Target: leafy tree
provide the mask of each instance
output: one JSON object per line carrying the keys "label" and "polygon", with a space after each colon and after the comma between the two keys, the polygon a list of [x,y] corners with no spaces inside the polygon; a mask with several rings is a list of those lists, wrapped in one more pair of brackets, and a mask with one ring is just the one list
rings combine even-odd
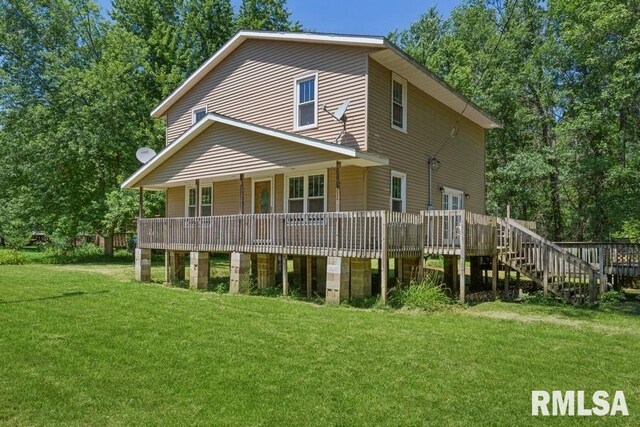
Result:
{"label": "leafy tree", "polygon": [[301,31],[301,25],[297,22],[291,21],[290,17],[291,13],[286,7],[286,0],[243,0],[236,20],[236,26],[237,30],[259,30],[282,31]]}

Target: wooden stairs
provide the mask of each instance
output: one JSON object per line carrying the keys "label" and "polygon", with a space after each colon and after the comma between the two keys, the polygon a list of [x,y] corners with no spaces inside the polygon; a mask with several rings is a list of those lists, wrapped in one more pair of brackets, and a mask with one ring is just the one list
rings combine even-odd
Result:
{"label": "wooden stairs", "polygon": [[595,301],[597,296],[599,277],[598,269],[513,220],[498,218],[497,224],[498,242],[498,258],[500,262],[529,278],[543,289],[545,295],[551,294],[564,301],[576,304]]}

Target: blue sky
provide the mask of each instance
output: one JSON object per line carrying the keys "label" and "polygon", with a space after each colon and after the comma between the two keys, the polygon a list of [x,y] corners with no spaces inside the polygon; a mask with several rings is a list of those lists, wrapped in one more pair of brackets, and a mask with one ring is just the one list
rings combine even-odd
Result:
{"label": "blue sky", "polygon": [[[462,0],[288,0],[287,4],[293,15],[293,19],[301,22],[306,29],[321,32],[329,32],[353,34],[380,35],[386,35],[394,29],[404,29],[432,6],[436,6],[442,15],[447,16],[454,7],[459,4]],[[97,0],[102,7],[110,8],[111,0]],[[232,0],[232,4],[237,8],[241,0]]]}

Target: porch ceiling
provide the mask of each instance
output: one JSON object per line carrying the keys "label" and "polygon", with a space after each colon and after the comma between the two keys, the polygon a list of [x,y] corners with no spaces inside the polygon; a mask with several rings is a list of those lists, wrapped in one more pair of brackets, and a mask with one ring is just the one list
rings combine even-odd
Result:
{"label": "porch ceiling", "polygon": [[343,165],[366,166],[388,165],[387,158],[348,147],[273,129],[215,114],[209,114],[137,171],[122,184],[121,188],[131,188],[160,189],[192,183],[195,179],[218,181],[234,179],[243,173],[246,177],[276,173],[332,167],[340,160]]}

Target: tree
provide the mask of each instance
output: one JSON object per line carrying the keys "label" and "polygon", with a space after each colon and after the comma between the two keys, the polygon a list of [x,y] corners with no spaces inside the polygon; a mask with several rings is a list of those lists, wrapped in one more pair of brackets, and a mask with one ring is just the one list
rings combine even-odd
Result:
{"label": "tree", "polygon": [[401,46],[504,123],[506,129],[489,132],[487,143],[487,202],[490,212],[504,215],[504,207],[510,203],[515,216],[538,221],[546,235],[552,239],[605,239],[639,216],[638,130],[640,92],[638,88],[640,33],[638,4],[621,1],[607,2],[597,0],[540,2],[535,0],[470,0],[455,9],[447,20],[443,20],[432,9],[406,30],[391,34]]}
{"label": "tree", "polygon": [[236,30],[258,30],[281,31],[301,31],[300,23],[291,21],[290,17],[291,13],[286,7],[286,0],[243,0],[236,20]]}

